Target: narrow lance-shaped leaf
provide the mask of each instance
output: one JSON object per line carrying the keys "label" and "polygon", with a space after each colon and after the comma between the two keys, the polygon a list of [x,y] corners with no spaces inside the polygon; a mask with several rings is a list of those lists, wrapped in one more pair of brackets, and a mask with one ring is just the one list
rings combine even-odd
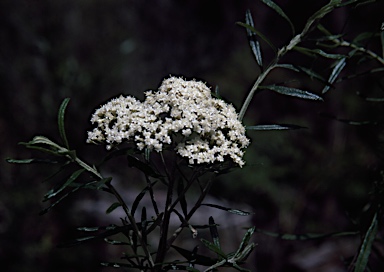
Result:
{"label": "narrow lance-shaped leaf", "polygon": [[[221,248],[219,236],[216,223],[215,222],[212,216],[210,216],[209,219],[210,232],[213,242],[217,248],[219,248],[221,251]],[[221,259],[221,257],[222,256],[218,255],[219,259]]]}
{"label": "narrow lance-shaped leaf", "polygon": [[328,53],[320,49],[312,49],[296,46],[293,49],[301,53],[312,56],[317,55],[318,55],[325,58],[332,59],[337,59],[337,60],[345,58],[345,56],[340,54],[336,54]]}
{"label": "narrow lance-shaped leaf", "polygon": [[65,130],[65,125],[64,121],[65,111],[68,104],[70,100],[71,99],[67,98],[61,103],[58,114],[58,124],[59,132],[60,136],[63,141],[64,145],[68,150],[69,148],[69,146]]}
{"label": "narrow lance-shaped leaf", "polygon": [[193,259],[195,260],[195,264],[207,266],[215,264],[216,261],[213,259],[203,255],[196,254],[196,253],[189,250],[184,249],[174,245],[170,246],[174,249],[187,260],[190,261]]}
{"label": "narrow lance-shaped leaf", "polygon": [[203,239],[201,239],[201,241],[207,248],[215,253],[219,256],[224,259],[226,258],[226,254],[219,248],[213,243],[207,240]]}
{"label": "narrow lance-shaped leaf", "polygon": [[131,155],[127,155],[127,157],[128,163],[130,167],[134,167],[138,169],[147,175],[156,178],[161,177],[161,175],[154,170],[148,163],[140,161],[139,159]]}
{"label": "narrow lance-shaped leaf", "polygon": [[239,255],[248,245],[251,237],[253,234],[255,230],[255,227],[251,227],[253,228],[249,228],[245,234],[239,247],[236,253],[235,252],[235,256]]}
{"label": "narrow lance-shaped leaf", "polygon": [[[246,29],[248,38],[251,49],[255,57],[257,63],[260,68],[261,70],[263,66],[262,56],[261,53],[260,44],[258,41],[254,32],[247,28]],[[245,18],[246,24],[247,24],[252,27],[254,27],[254,24],[250,10],[247,10],[246,13],[246,20]]]}
{"label": "narrow lance-shaped leaf", "polygon": [[335,67],[334,67],[328,80],[328,85],[326,85],[322,91],[323,94],[327,92],[330,88],[330,86],[334,83],[336,79],[339,75],[345,66],[346,64],[346,58],[343,58],[336,62],[336,63]]}
{"label": "narrow lance-shaped leaf", "polygon": [[357,231],[343,232],[321,233],[315,233],[297,234],[283,233],[279,233],[271,232],[259,229],[256,229],[257,232],[266,235],[284,240],[311,240],[322,239],[331,237],[335,237],[354,236],[360,233]]}
{"label": "narrow lance-shaped leaf", "polygon": [[188,213],[187,202],[185,197],[185,193],[183,193],[185,188],[184,187],[184,183],[182,178],[181,177],[178,181],[177,191],[179,199],[180,199],[180,205],[182,209],[183,214],[185,217]]}
{"label": "narrow lance-shaped leaf", "polygon": [[134,201],[132,205],[131,211],[132,215],[134,215],[137,208],[140,202],[144,196],[150,189],[152,185],[156,183],[156,180],[155,182],[148,184],[137,196]]}
{"label": "narrow lance-shaped leaf", "polygon": [[313,24],[326,15],[331,12],[337,7],[341,4],[342,1],[340,0],[330,0],[330,2],[329,3],[325,5],[317,11],[308,19],[306,24],[302,32],[302,35],[304,35],[312,28]]}
{"label": "narrow lance-shaped leaf", "polygon": [[293,36],[295,33],[295,29],[293,24],[289,18],[284,12],[277,4],[270,0],[262,0],[263,4],[264,3],[274,10],[282,17],[288,22],[291,28]]}
{"label": "narrow lance-shaped leaf", "polygon": [[313,100],[318,100],[323,101],[323,99],[319,96],[315,94],[302,90],[299,89],[282,86],[274,85],[269,85],[267,86],[260,86],[261,89],[268,89],[276,92],[282,94],[286,95],[300,98],[304,99]]}
{"label": "narrow lance-shaped leaf", "polygon": [[121,203],[117,202],[114,202],[114,203],[110,205],[110,207],[106,210],[106,214],[109,214],[117,208],[121,206]]}
{"label": "narrow lance-shaped leaf", "polygon": [[263,34],[254,27],[251,26],[245,23],[241,22],[237,22],[237,24],[244,27],[254,33],[267,43],[276,54],[277,50],[276,48],[270,40]]}
{"label": "narrow lance-shaped leaf", "polygon": [[384,22],[382,22],[381,27],[380,39],[381,41],[382,57],[384,58]]}
{"label": "narrow lance-shaped leaf", "polygon": [[13,159],[7,158],[6,160],[8,163],[23,164],[39,163],[43,163],[56,164],[59,162],[54,160],[48,159],[39,159],[35,158],[27,159]]}
{"label": "narrow lance-shaped leaf", "polygon": [[306,74],[312,79],[316,79],[325,84],[328,84],[328,82],[320,75],[312,70],[305,67],[299,66],[295,66],[291,64],[277,64],[276,67],[281,68],[288,69],[297,72],[302,72]]}
{"label": "narrow lance-shaped leaf", "polygon": [[54,197],[61,192],[78,178],[85,170],[86,169],[80,169],[72,173],[72,174],[62,186],[57,190],[52,190],[45,195],[45,200],[47,200],[53,197]]}
{"label": "narrow lance-shaped leaf", "polygon": [[354,272],[362,272],[366,271],[366,267],[368,263],[369,258],[374,240],[378,231],[377,212],[374,216],[370,226],[368,230],[365,235],[363,242],[360,248],[359,254],[356,261],[355,265],[355,269]]}
{"label": "narrow lance-shaped leaf", "polygon": [[300,129],[307,128],[305,127],[296,125],[286,124],[272,124],[270,125],[260,125],[250,126],[246,126],[246,130],[289,130]]}
{"label": "narrow lance-shaped leaf", "polygon": [[206,203],[207,204],[201,204],[202,206],[206,206],[215,208],[219,209],[235,214],[245,216],[252,214],[254,214],[253,213],[240,210],[236,209],[229,208],[214,204],[210,204]]}
{"label": "narrow lance-shaped leaf", "polygon": [[64,195],[59,199],[48,207],[42,210],[39,214],[40,215],[42,215],[46,213],[51,209],[57,205],[63,200],[71,194],[75,192],[81,188],[79,187],[77,187],[75,188],[69,192]]}

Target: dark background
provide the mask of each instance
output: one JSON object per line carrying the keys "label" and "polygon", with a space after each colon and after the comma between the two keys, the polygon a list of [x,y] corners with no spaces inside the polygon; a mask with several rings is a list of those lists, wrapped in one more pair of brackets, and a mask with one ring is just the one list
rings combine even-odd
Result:
{"label": "dark background", "polygon": [[[58,139],[56,116],[58,108],[64,98],[71,97],[66,117],[70,144],[81,157],[92,162],[106,152],[100,147],[85,145],[86,130],[90,128],[89,118],[94,108],[109,99],[123,93],[143,98],[143,91],[158,88],[163,78],[171,74],[202,80],[214,88],[218,86],[222,96],[239,110],[259,71],[249,48],[245,30],[235,23],[244,20],[246,9],[252,10],[256,28],[278,46],[286,44],[292,36],[288,23],[259,1],[164,1],[98,0],[44,1],[3,0],[0,4],[0,85],[2,97],[0,104],[1,185],[0,196],[0,267],[5,271],[110,271],[97,263],[121,252],[114,252],[97,243],[66,249],[58,249],[55,245],[78,236],[75,227],[98,224],[102,220],[88,212],[75,213],[78,198],[89,199],[97,203],[101,196],[94,193],[81,193],[67,200],[47,215],[39,216],[39,211],[47,205],[40,200],[51,185],[42,181],[50,172],[45,166],[35,165],[18,166],[5,163],[5,158],[28,158],[35,154],[16,144],[40,134]],[[262,91],[253,101],[245,119],[245,125],[277,123],[290,123],[308,127],[304,130],[268,132],[248,132],[252,142],[246,154],[247,167],[224,177],[213,188],[212,195],[234,205],[247,205],[255,214],[248,224],[268,231],[284,233],[323,233],[364,229],[364,209],[369,202],[374,182],[382,179],[379,174],[382,166],[380,142],[384,137],[381,126],[352,126],[323,117],[318,113],[326,113],[353,120],[383,120],[383,103],[368,103],[355,93],[382,98],[383,83],[382,72],[338,83],[324,97],[324,102],[304,101]],[[259,234],[253,239],[258,244],[248,265],[252,271],[331,271],[342,271],[343,261],[351,261],[358,248],[360,237],[310,241],[285,241]],[[350,40],[364,31],[378,32],[383,21],[383,0],[373,4],[337,10],[321,22],[335,33],[346,33],[345,39]],[[292,20],[297,30],[302,30],[307,18],[328,1],[282,1],[276,1]],[[280,70],[268,76],[268,83],[288,83],[295,87],[320,94],[323,85],[298,74]],[[327,77],[331,61],[314,60],[292,52],[282,62],[299,64],[311,68]],[[369,39],[365,46],[382,55],[378,36]],[[266,62],[272,61],[273,51],[263,42],[263,56]],[[360,71],[360,64],[350,61],[347,67],[350,74]],[[373,259],[372,271],[377,271],[383,263]],[[374,62],[364,62],[365,70],[379,66]]]}

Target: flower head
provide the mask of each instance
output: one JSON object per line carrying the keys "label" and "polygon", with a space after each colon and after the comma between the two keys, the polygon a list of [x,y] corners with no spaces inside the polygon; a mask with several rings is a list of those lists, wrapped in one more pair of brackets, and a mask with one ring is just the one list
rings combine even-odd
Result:
{"label": "flower head", "polygon": [[[165,144],[171,146],[173,139],[177,139],[173,146],[178,154],[188,159],[190,164],[195,164],[221,162],[228,158],[230,158],[241,167],[244,163],[243,159],[244,149],[249,145],[249,140],[245,135],[245,128],[238,119],[238,115],[232,105],[211,96],[211,91],[204,83],[194,80],[188,81],[181,78],[171,77],[164,80],[157,91],[149,91],[145,93],[145,100],[141,102],[130,96],[126,97],[121,96],[110,101],[96,110],[92,117],[91,122],[98,125],[93,131],[88,132],[88,142],[106,142],[108,150],[113,145],[126,141],[135,143],[139,150],[146,148],[151,150],[162,151]],[[181,137],[172,137],[177,134]]]}

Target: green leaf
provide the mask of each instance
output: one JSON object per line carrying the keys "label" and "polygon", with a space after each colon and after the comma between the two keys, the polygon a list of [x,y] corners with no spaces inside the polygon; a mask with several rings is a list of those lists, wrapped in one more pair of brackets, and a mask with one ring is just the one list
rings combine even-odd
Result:
{"label": "green leaf", "polygon": [[[221,250],[221,248],[219,236],[216,223],[215,222],[212,216],[210,216],[209,219],[209,223],[210,233],[214,244],[217,248]],[[221,259],[220,257],[222,256],[218,255],[218,258]]]}
{"label": "green leaf", "polygon": [[246,130],[291,130],[307,128],[305,127],[296,125],[286,124],[273,124],[271,125],[260,125],[250,126],[246,126]]}
{"label": "green leaf", "polygon": [[98,231],[104,231],[101,233],[89,236],[78,238],[72,241],[67,242],[60,245],[58,246],[61,247],[71,247],[91,240],[98,239],[103,239],[123,232],[128,230],[132,230],[132,229],[131,225],[120,226],[114,225],[108,225],[110,226],[106,226],[91,228],[86,227],[84,228],[78,228],[78,230],[85,231],[89,231],[93,232]]}
{"label": "green leaf", "polygon": [[196,254],[195,252],[178,247],[179,246],[172,245],[171,247],[174,249],[187,260],[190,262],[194,261],[195,264],[201,265],[208,266],[212,265],[216,263],[216,260],[213,259],[203,255]]}
{"label": "green leaf", "polygon": [[65,111],[68,104],[70,100],[71,99],[67,98],[61,103],[58,114],[58,124],[59,132],[60,136],[63,141],[64,145],[68,150],[69,148],[69,146],[65,130],[65,126],[64,121]]}
{"label": "green leaf", "polygon": [[214,204],[200,204],[203,206],[207,206],[219,209],[235,214],[243,216],[245,216],[253,214],[253,213],[240,210],[236,209],[233,209],[229,208]]}
{"label": "green leaf", "polygon": [[299,89],[282,86],[274,85],[270,85],[266,86],[260,86],[261,89],[268,89],[284,95],[286,95],[300,98],[304,99],[313,100],[318,100],[323,101],[323,99],[319,96],[315,94],[305,91]]}
{"label": "green leaf", "polygon": [[213,243],[207,240],[203,239],[201,239],[201,241],[207,248],[215,253],[223,259],[227,259],[227,257],[225,253],[221,250],[222,249],[218,247]]}
{"label": "green leaf", "polygon": [[70,195],[80,189],[80,187],[77,187],[65,194],[55,202],[48,207],[42,210],[39,214],[40,215],[42,215],[46,213],[61,202],[63,200]]}
{"label": "green leaf", "polygon": [[[261,70],[263,66],[262,56],[261,53],[260,44],[258,41],[254,32],[247,28],[246,29],[248,38],[251,49],[255,57],[257,63],[260,68]],[[254,24],[250,10],[247,10],[246,13],[246,17],[245,21],[249,26],[254,27]]]}
{"label": "green leaf", "polygon": [[291,28],[293,36],[295,33],[295,29],[293,24],[289,18],[277,4],[270,0],[260,0],[267,5],[275,11],[288,22]]}
{"label": "green leaf", "polygon": [[380,36],[381,46],[382,54],[382,58],[384,58],[384,22],[382,22]]}
{"label": "green leaf", "polygon": [[56,150],[62,150],[63,148],[59,145],[54,142],[48,138],[44,136],[35,136],[30,142],[24,143],[19,143],[25,145],[30,146],[42,144],[43,145],[47,145],[55,149]]}
{"label": "green leaf", "polygon": [[370,226],[366,233],[362,244],[360,248],[359,254],[356,261],[355,266],[354,272],[362,272],[366,271],[366,266],[367,266],[372,247],[374,241],[378,231],[378,226],[377,213],[375,213]]}
{"label": "green leaf", "polygon": [[335,81],[345,66],[346,64],[346,58],[343,58],[336,62],[334,67],[328,80],[328,85],[326,85],[322,91],[323,94],[327,92],[330,88],[330,87]]}
{"label": "green leaf", "polygon": [[245,234],[239,247],[236,253],[235,252],[235,256],[239,256],[239,254],[243,254],[242,253],[247,247],[249,243],[249,241],[255,230],[255,227],[251,227],[253,228],[249,228]]}
{"label": "green leaf", "polygon": [[184,189],[185,189],[183,180],[181,177],[178,181],[177,191],[179,200],[180,202],[180,206],[181,206],[184,217],[186,217],[188,213],[188,211],[187,202],[185,197],[185,193],[183,193]]}
{"label": "green leaf", "polygon": [[315,72],[311,69],[306,68],[301,66],[296,66],[289,64],[277,64],[276,67],[281,68],[292,70],[296,72],[302,72],[309,76],[312,79],[316,79],[326,84],[328,84],[328,83],[322,76]]}
{"label": "green leaf", "polygon": [[80,169],[71,174],[71,175],[63,185],[57,190],[52,190],[47,193],[44,197],[45,200],[51,199],[51,198],[56,196],[57,195],[61,192],[73,182],[86,170],[84,169]]}
{"label": "green leaf", "polygon": [[349,125],[359,126],[372,125],[382,125],[383,123],[383,121],[357,121],[345,119],[339,118],[331,114],[325,113],[320,113],[320,116],[327,118],[329,118],[340,122],[345,123]]}
{"label": "green leaf", "polygon": [[335,59],[339,60],[340,59],[345,58],[345,55],[327,53],[320,49],[312,49],[296,46],[293,49],[301,53],[311,56],[318,55],[327,58],[331,59]]}
{"label": "green leaf", "polygon": [[256,229],[257,232],[266,235],[284,240],[301,240],[299,241],[307,240],[311,240],[322,239],[332,237],[336,237],[353,236],[358,234],[360,233],[356,231],[346,232],[336,232],[321,234],[316,233],[298,234],[290,234],[284,233],[286,234],[266,231],[260,229]]}
{"label": "green leaf", "polygon": [[154,181],[146,186],[137,196],[134,201],[132,205],[131,211],[132,215],[134,215],[139,204],[142,199],[147,192],[150,191],[150,190],[155,183],[157,183],[157,181]]}
{"label": "green leaf", "polygon": [[164,213],[163,212],[159,214],[156,219],[152,223],[146,231],[146,233],[147,235],[152,232],[155,228],[161,224]]}
{"label": "green leaf", "polygon": [[138,169],[147,175],[156,178],[163,177],[153,169],[149,164],[150,163],[140,161],[139,159],[131,155],[127,155],[128,164],[130,167],[134,167]]}
{"label": "green leaf", "polygon": [[117,208],[121,206],[121,203],[117,202],[116,202],[112,204],[111,205],[106,211],[106,214],[109,214]]}
{"label": "green leaf", "polygon": [[130,243],[116,240],[113,240],[111,239],[106,238],[103,240],[109,244],[114,245],[130,245]]}
{"label": "green leaf", "polygon": [[237,24],[244,27],[254,33],[258,36],[270,46],[272,50],[276,53],[277,51],[276,47],[273,44],[268,38],[254,27],[251,26],[245,23],[241,22],[237,22]]}
{"label": "green leaf", "polygon": [[27,159],[12,159],[8,158],[7,157],[6,162],[10,163],[21,164],[42,163],[55,164],[59,162],[49,159],[39,159],[35,158]]}
{"label": "green leaf", "polygon": [[317,11],[308,19],[306,24],[302,32],[302,34],[306,34],[311,28],[315,22],[317,22],[326,15],[331,12],[337,7],[340,6],[342,1],[340,0],[330,0],[330,2],[329,3],[325,5]]}

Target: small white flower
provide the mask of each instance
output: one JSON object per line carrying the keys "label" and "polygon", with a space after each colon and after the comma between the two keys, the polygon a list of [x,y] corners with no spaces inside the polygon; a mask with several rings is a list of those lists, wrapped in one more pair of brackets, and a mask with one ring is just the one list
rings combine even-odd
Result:
{"label": "small white flower", "polygon": [[238,115],[232,105],[211,96],[211,91],[204,83],[192,80],[188,81],[174,76],[164,80],[157,91],[146,91],[145,100],[141,102],[130,96],[126,97],[122,96],[113,99],[95,111],[90,121],[97,126],[89,132],[87,142],[91,143],[100,142],[106,143],[108,150],[114,145],[127,141],[135,143],[139,150],[146,148],[160,152],[165,145],[172,145],[172,136],[177,134],[181,136],[177,138],[179,142],[175,144],[175,151],[181,156],[187,158],[190,164],[196,164],[222,162],[226,159],[231,159],[240,166],[244,166],[243,156],[245,148],[249,145],[249,140],[245,135],[245,128],[238,119]]}

